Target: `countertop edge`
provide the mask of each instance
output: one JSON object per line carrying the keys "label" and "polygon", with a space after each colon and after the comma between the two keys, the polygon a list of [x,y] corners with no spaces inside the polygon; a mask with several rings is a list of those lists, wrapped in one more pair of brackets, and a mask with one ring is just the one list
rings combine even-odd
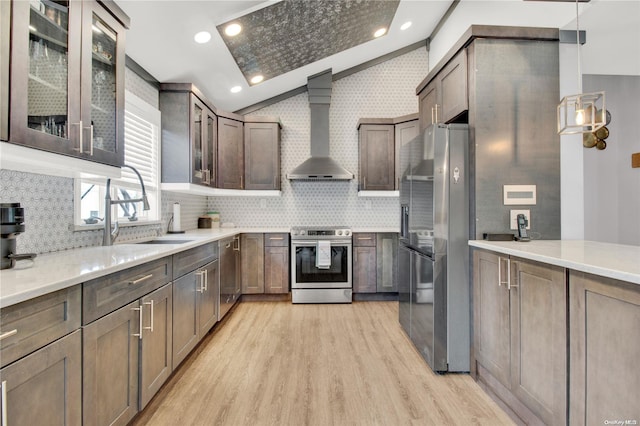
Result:
{"label": "countertop edge", "polygon": [[617,265],[610,265],[589,263],[576,259],[574,254],[567,250],[568,255],[560,257],[548,252],[542,253],[537,251],[555,246],[568,245],[584,251],[600,247],[604,250],[618,250],[622,252],[632,251],[637,253],[640,260],[640,247],[578,240],[538,240],[547,247],[537,247],[530,242],[517,242],[513,241],[505,242],[477,240],[469,240],[470,246],[509,255],[562,267],[640,285],[640,273],[631,268],[640,269],[635,265],[629,264],[628,267]]}

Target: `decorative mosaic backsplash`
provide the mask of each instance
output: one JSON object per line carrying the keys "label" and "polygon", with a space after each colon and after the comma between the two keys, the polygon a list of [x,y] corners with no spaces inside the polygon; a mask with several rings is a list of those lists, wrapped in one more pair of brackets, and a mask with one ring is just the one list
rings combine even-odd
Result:
{"label": "decorative mosaic backsplash", "polygon": [[397,117],[418,112],[418,102],[414,90],[428,72],[428,57],[425,49],[421,48],[334,82],[333,86],[330,111],[331,138],[330,155],[344,167],[356,175],[356,179],[349,181],[288,181],[285,175],[310,156],[308,96],[306,92],[257,111],[253,115],[274,115],[280,117],[282,124],[281,161],[282,197],[274,198],[211,197],[208,201],[209,209],[220,211],[222,222],[232,222],[237,226],[269,226],[286,227],[294,225],[334,225],[356,227],[399,227],[399,203],[397,198],[373,198],[357,197],[358,179],[358,142],[357,121],[364,117]]}
{"label": "decorative mosaic backsplash", "polygon": [[[358,150],[357,120],[362,117],[395,117],[417,112],[418,107],[415,88],[428,72],[427,51],[422,48],[334,82],[331,109],[331,156],[357,176],[353,181],[329,182],[287,181],[285,175],[309,156],[309,110],[306,92],[258,111],[254,115],[278,115],[283,123],[281,151],[282,177],[282,196],[277,198],[209,197],[162,192],[162,224],[121,228],[119,241],[129,241],[166,232],[174,202],[181,202],[181,227],[186,230],[197,228],[197,217],[207,210],[219,210],[222,222],[232,222],[237,226],[264,226],[287,227],[295,225],[342,225],[354,227],[399,227],[398,198],[363,198],[357,196]],[[73,220],[74,179],[4,170],[0,170],[0,202],[19,202],[25,209],[25,233],[17,237],[17,251],[43,253],[82,247],[101,245],[102,230],[74,232],[71,227]],[[127,68],[125,79],[127,89],[157,107],[158,91]]]}

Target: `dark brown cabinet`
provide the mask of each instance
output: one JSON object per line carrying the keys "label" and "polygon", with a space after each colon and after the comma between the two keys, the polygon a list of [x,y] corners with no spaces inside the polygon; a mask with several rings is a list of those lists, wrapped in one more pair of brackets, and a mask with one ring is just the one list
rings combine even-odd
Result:
{"label": "dark brown cabinet", "polygon": [[264,264],[265,293],[270,294],[287,294],[289,290],[290,269],[289,264],[290,260],[289,243],[289,235],[280,233],[269,233],[265,235]]}
{"label": "dark brown cabinet", "polygon": [[252,118],[247,118],[244,124],[244,189],[251,190],[279,190],[281,186],[280,179],[280,124],[276,119],[272,119],[272,122],[260,121],[248,121]]}
{"label": "dark brown cabinet", "polygon": [[242,289],[241,282],[241,242],[240,235],[223,239],[219,241],[220,259],[220,273],[219,271],[220,280],[219,285],[220,289],[219,310],[218,319],[221,320],[237,301],[240,298]]}
{"label": "dark brown cabinet", "polygon": [[359,190],[394,190],[396,185],[395,172],[395,132],[393,123],[385,124],[376,124],[364,123],[362,119],[358,127],[359,133]]}
{"label": "dark brown cabinet", "polygon": [[244,134],[242,121],[219,116],[218,119],[217,187],[225,189],[244,189]]}
{"label": "dark brown cabinet", "polygon": [[377,233],[376,238],[377,285],[377,293],[398,292],[397,277],[398,261],[397,257],[398,237],[398,233]]}
{"label": "dark brown cabinet", "polygon": [[200,92],[192,84],[162,84],[159,99],[160,103],[162,134],[162,183],[190,183],[207,186],[215,186],[217,157],[217,117],[210,106],[202,97]]}
{"label": "dark brown cabinet", "polygon": [[395,174],[396,178],[395,185],[395,189],[399,190],[401,178],[404,171],[400,169],[400,151],[402,147],[416,137],[419,133],[419,125],[418,114],[413,114],[396,119],[395,130]]}
{"label": "dark brown cabinet", "polygon": [[245,233],[240,236],[242,249],[241,256],[241,268],[242,294],[263,294],[265,290],[264,259],[264,234],[260,233]]}
{"label": "dark brown cabinet", "polygon": [[494,253],[476,250],[474,256],[474,351],[478,380],[484,383],[509,406],[524,423],[566,424],[567,402],[567,308],[566,272],[564,268],[521,259],[498,255]]}
{"label": "dark brown cabinet", "polygon": [[12,5],[11,40],[10,130],[8,142],[114,166],[122,166],[124,159],[124,107],[125,29],[128,25],[128,17],[113,3],[107,7],[96,1],[70,2],[33,2],[13,1]]}
{"label": "dark brown cabinet", "polygon": [[355,233],[353,237],[353,293],[377,293],[377,270],[376,247],[376,235],[372,233]]}
{"label": "dark brown cabinet", "polygon": [[468,109],[467,60],[467,53],[464,48],[457,53],[418,94],[419,100],[419,111],[420,129],[423,130],[433,123],[448,123],[454,120]]}

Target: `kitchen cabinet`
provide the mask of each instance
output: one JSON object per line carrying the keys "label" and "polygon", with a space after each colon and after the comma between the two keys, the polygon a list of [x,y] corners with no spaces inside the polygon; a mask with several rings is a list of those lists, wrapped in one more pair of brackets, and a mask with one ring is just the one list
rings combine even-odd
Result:
{"label": "kitchen cabinet", "polygon": [[11,25],[11,2],[3,0],[0,4],[0,141],[8,141],[9,105],[9,97],[10,49]]}
{"label": "kitchen cabinet", "polygon": [[[173,286],[173,370],[179,365],[218,320],[217,301],[219,286],[219,262],[216,258],[218,252],[213,250],[214,244],[209,244],[174,255],[174,263],[181,263],[181,272],[188,268],[195,267],[187,273],[174,279]],[[206,252],[209,256],[203,256]],[[186,267],[189,263],[192,267]],[[178,254],[182,258],[177,258]]]}
{"label": "kitchen cabinet", "polygon": [[241,276],[242,294],[261,294],[265,292],[264,255],[265,250],[264,243],[264,234],[260,233],[245,233],[241,235],[241,245],[242,249],[241,258]]}
{"label": "kitchen cabinet", "polygon": [[358,127],[359,135],[359,190],[394,190],[396,186],[395,171],[395,132],[393,123],[384,123],[390,119],[379,119],[380,124],[376,124],[360,120]]}
{"label": "kitchen cabinet", "polygon": [[169,374],[171,342],[172,338],[168,308],[171,303],[170,298],[173,258],[169,256],[82,283],[83,363],[83,425],[127,424],[143,405],[147,403]]}
{"label": "kitchen cabinet", "polygon": [[81,348],[82,342],[81,331],[78,330],[40,349],[0,370],[2,393],[2,411],[3,425],[33,425],[56,424],[73,426],[82,424],[82,355]]}
{"label": "kitchen cabinet", "polygon": [[143,409],[157,392],[171,374],[172,370],[172,326],[173,322],[172,315],[173,306],[172,301],[172,284],[168,284],[141,298],[141,306],[149,306],[144,312],[143,324],[150,324],[143,327],[143,337],[140,341],[141,345],[140,352],[140,379],[139,410]]}
{"label": "kitchen cabinet", "polygon": [[354,233],[353,238],[353,293],[375,293],[377,290],[377,271],[376,248],[376,235],[373,233]]}
{"label": "kitchen cabinet", "polygon": [[241,293],[240,260],[241,246],[240,235],[219,240],[220,256],[220,295],[218,320],[222,319],[240,297]]}
{"label": "kitchen cabinet", "polygon": [[[281,186],[280,177],[280,132],[281,126],[277,118],[268,118],[246,117],[244,125],[244,189],[251,190],[279,190]],[[270,123],[265,120],[272,120]]]}
{"label": "kitchen cabinet", "polygon": [[378,233],[376,236],[376,289],[378,293],[392,292],[393,293],[398,292],[397,278],[398,266],[397,250],[398,244],[398,233]]}
{"label": "kitchen cabinet", "polygon": [[215,186],[216,173],[217,129],[217,118],[211,107],[195,86],[188,84],[177,84],[170,83],[161,85],[159,98],[160,102],[162,134],[162,183],[190,183],[208,186]]}
{"label": "kitchen cabinet", "polygon": [[566,424],[567,402],[567,357],[566,344],[567,340],[566,273],[563,268],[517,258],[511,258],[480,250],[475,250],[473,259],[474,277],[473,285],[474,337],[474,354],[478,379],[511,408],[524,423]]}
{"label": "kitchen cabinet", "polygon": [[106,4],[98,1],[71,2],[42,0],[38,2],[12,1],[11,15],[10,116],[8,142],[114,166],[122,166],[124,159],[124,103],[125,31],[130,19],[113,3]]}
{"label": "kitchen cabinet", "polygon": [[401,179],[404,171],[400,169],[400,151],[401,147],[409,142],[419,134],[419,124],[418,113],[405,116],[394,119],[395,125],[395,189],[399,190]]}
{"label": "kitchen cabinet", "polygon": [[225,189],[244,189],[244,139],[243,124],[239,115],[237,119],[220,116],[218,118],[218,141],[217,164],[217,187]]}
{"label": "kitchen cabinet", "polygon": [[264,265],[265,293],[270,294],[286,294],[289,292],[290,270],[289,264],[290,260],[289,243],[289,234],[281,233],[270,233],[265,234]]}
{"label": "kitchen cabinet", "polygon": [[638,359],[640,355],[640,342],[638,338],[638,326],[640,322],[640,286],[630,283],[571,270],[569,276],[569,336],[570,368],[569,397],[570,401],[569,420],[570,425],[602,424],[615,420],[636,422],[640,417],[640,386],[640,371],[638,367]]}
{"label": "kitchen cabinet", "polygon": [[82,422],[82,362],[80,322],[81,314],[81,287],[77,285],[72,287],[3,308],[0,312],[0,360],[2,368],[0,373],[2,392],[2,415],[8,424],[38,424],[53,423],[79,426]]}
{"label": "kitchen cabinet", "polygon": [[467,63],[467,54],[465,49],[462,49],[449,61],[435,77],[432,81],[427,84],[418,94],[419,100],[419,112],[420,130],[423,130],[433,123],[449,123],[465,112],[468,108]]}

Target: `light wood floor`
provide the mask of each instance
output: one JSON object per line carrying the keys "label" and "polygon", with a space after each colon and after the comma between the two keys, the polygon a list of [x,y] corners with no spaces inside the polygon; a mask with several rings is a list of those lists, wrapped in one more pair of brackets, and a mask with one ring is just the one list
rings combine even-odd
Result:
{"label": "light wood floor", "polygon": [[514,424],[467,374],[438,375],[433,373],[414,348],[398,323],[397,302],[362,302],[349,305],[294,305],[289,302],[245,302],[240,304],[226,321],[205,339],[135,421],[135,425],[348,425],[491,425]]}

